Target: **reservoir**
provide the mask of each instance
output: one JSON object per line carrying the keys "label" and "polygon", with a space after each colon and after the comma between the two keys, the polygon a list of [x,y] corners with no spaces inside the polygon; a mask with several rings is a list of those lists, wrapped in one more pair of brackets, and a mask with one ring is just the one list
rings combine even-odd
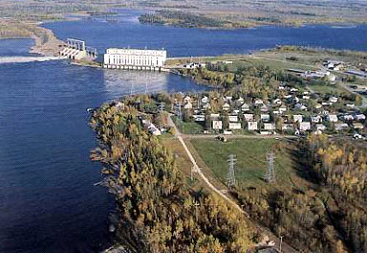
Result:
{"label": "reservoir", "polygon": [[[100,180],[100,164],[89,161],[89,152],[96,144],[93,133],[87,124],[86,108],[99,106],[103,102],[128,94],[164,91],[198,91],[206,88],[181,77],[165,73],[108,70],[77,66],[59,60],[55,61],[0,64],[0,252],[97,252],[109,244],[108,223],[108,212],[113,209],[112,201],[103,187],[97,187],[92,185]],[[328,26],[308,26],[299,28],[271,27],[231,30],[187,29],[163,26],[140,25],[137,21],[138,12],[122,10],[112,23],[102,18],[84,19],[79,21],[48,23],[43,25],[53,30],[56,36],[62,39],[73,37],[86,40],[89,45],[98,48],[101,54],[106,47],[133,47],[158,49],[164,47],[171,57],[183,56],[218,55],[226,53],[247,53],[253,50],[273,47],[277,44],[290,44],[329,47],[340,49],[367,50],[367,26],[359,26],[336,28]],[[0,40],[0,56],[27,56],[29,47],[34,43],[29,38],[15,40]]]}

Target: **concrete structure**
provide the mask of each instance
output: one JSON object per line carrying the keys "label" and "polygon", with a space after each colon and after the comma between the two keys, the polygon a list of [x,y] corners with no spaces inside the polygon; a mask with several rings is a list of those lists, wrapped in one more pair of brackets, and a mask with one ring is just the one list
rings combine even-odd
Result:
{"label": "concrete structure", "polygon": [[164,64],[167,58],[167,54],[165,50],[153,50],[127,49],[109,48],[104,55],[104,68],[121,69],[129,69],[152,70],[159,70]]}
{"label": "concrete structure", "polygon": [[97,56],[97,51],[96,49],[91,47],[87,47],[85,41],[76,39],[68,38],[66,41],[66,47],[61,51],[59,53],[60,56],[64,56],[70,59],[75,60],[88,59],[93,60],[98,57]]}

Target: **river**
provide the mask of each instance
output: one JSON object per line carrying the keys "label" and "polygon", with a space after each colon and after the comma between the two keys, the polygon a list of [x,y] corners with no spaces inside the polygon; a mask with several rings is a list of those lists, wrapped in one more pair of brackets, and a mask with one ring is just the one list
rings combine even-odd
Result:
{"label": "river", "polygon": [[[97,187],[92,185],[100,180],[100,164],[89,161],[89,152],[96,144],[93,133],[87,125],[87,117],[86,108],[98,106],[105,101],[117,98],[125,94],[165,91],[196,91],[205,89],[187,79],[167,73],[107,70],[72,65],[65,61],[58,61],[14,63],[0,64],[0,252],[96,252],[109,244],[108,223],[108,213],[113,207],[111,198],[103,187]],[[359,26],[338,29],[325,26],[311,26],[299,28],[272,27],[232,30],[185,29],[173,27],[142,25],[137,22],[138,11],[123,11],[110,22],[100,18],[70,22],[45,23],[44,26],[53,30],[56,36],[62,39],[74,37],[86,40],[88,45],[97,47],[101,53],[107,47],[130,47],[167,48],[169,56],[212,55],[227,53],[246,53],[252,50],[272,47],[278,44],[295,44],[350,49],[367,50],[367,26]],[[0,56],[29,56],[28,49],[34,43],[30,39],[18,39],[16,40],[0,40]]]}

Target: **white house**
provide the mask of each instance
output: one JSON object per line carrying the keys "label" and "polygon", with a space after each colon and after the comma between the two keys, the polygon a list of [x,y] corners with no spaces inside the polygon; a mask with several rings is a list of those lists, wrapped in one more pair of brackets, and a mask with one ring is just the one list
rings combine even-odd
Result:
{"label": "white house", "polygon": [[316,124],[316,130],[323,131],[326,129],[326,126],[322,124]]}
{"label": "white house", "polygon": [[262,105],[261,109],[260,107],[261,112],[268,112],[268,107],[266,105]]}
{"label": "white house", "polygon": [[212,128],[215,130],[221,130],[223,127],[222,121],[215,120],[213,121],[212,122]]}
{"label": "white house", "polygon": [[261,114],[260,116],[262,121],[267,122],[271,121],[270,120],[270,115],[268,114]]}
{"label": "white house", "polygon": [[186,96],[183,100],[184,100],[184,103],[188,103],[191,102],[191,97],[190,96]]}
{"label": "white house", "polygon": [[340,131],[341,131],[348,128],[349,127],[348,124],[344,123],[339,123],[335,125],[335,130]]}
{"label": "white house", "polygon": [[311,122],[314,123],[321,123],[322,121],[322,117],[318,115],[316,116],[312,116],[311,118]]}
{"label": "white house", "polygon": [[355,119],[361,121],[365,120],[366,118],[367,117],[363,114],[357,114],[356,116],[355,114]]}
{"label": "white house", "polygon": [[233,130],[240,129],[241,129],[241,123],[230,122],[229,125],[229,129]]}
{"label": "white house", "polygon": [[206,96],[205,96],[201,99],[201,103],[204,104],[210,103],[209,102],[209,98]]}
{"label": "white house", "polygon": [[238,122],[238,117],[236,116],[228,116],[229,122]]}
{"label": "white house", "polygon": [[299,128],[301,132],[307,131],[311,129],[311,125],[310,122],[300,122],[299,126],[300,124],[300,127]]}
{"label": "white house", "polygon": [[258,130],[258,123],[256,122],[248,122],[248,129],[249,131],[253,131]]}
{"label": "white house", "polygon": [[302,122],[303,120],[303,115],[293,115],[293,121],[296,122]]}
{"label": "white house", "polygon": [[193,106],[192,106],[191,102],[187,102],[184,106],[184,109],[192,109]]}
{"label": "white house", "polygon": [[249,105],[245,103],[241,106],[241,110],[244,111],[249,111],[250,109]]}
{"label": "white house", "polygon": [[227,103],[225,103],[222,108],[222,109],[227,111],[228,110],[230,109],[230,105]]}
{"label": "white house", "polygon": [[248,122],[252,122],[254,119],[254,115],[252,114],[245,114],[243,115],[245,120]]}
{"label": "white house", "polygon": [[329,114],[328,116],[327,114],[326,120],[330,122],[337,122],[338,120],[337,115],[333,114]]}
{"label": "white house", "polygon": [[193,115],[194,121],[199,122],[204,122],[205,120],[205,115]]}
{"label": "white house", "polygon": [[339,99],[333,96],[329,98],[329,102],[334,103],[336,103],[338,100]]}
{"label": "white house", "polygon": [[287,107],[285,106],[281,106],[279,109],[280,113],[286,112],[287,111]]}
{"label": "white house", "polygon": [[211,121],[212,120],[217,120],[220,116],[220,114],[210,114]]}
{"label": "white house", "polygon": [[271,131],[275,130],[275,124],[273,123],[264,123],[264,130],[268,130]]}
{"label": "white house", "polygon": [[354,117],[352,115],[348,114],[346,115],[344,115],[343,118],[345,121],[350,121],[354,120]]}
{"label": "white house", "polygon": [[256,107],[257,106],[263,105],[263,100],[259,99],[256,99],[254,103]]}

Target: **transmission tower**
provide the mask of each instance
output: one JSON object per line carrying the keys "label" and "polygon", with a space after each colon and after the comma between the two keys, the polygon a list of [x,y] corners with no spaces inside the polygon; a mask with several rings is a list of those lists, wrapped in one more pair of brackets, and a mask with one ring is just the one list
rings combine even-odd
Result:
{"label": "transmission tower", "polygon": [[178,116],[181,121],[182,119],[182,113],[181,102],[178,102],[176,105],[175,112],[176,116]]}
{"label": "transmission tower", "polygon": [[267,154],[268,168],[268,170],[264,177],[265,181],[268,182],[274,182],[275,180],[274,162],[274,160],[275,158],[273,152],[271,152]]}
{"label": "transmission tower", "polygon": [[164,111],[165,107],[165,102],[161,102],[158,107],[160,113]]}
{"label": "transmission tower", "polygon": [[232,187],[236,185],[234,169],[237,162],[236,156],[232,154],[230,156],[229,154],[228,165],[227,183],[228,188],[229,187]]}

